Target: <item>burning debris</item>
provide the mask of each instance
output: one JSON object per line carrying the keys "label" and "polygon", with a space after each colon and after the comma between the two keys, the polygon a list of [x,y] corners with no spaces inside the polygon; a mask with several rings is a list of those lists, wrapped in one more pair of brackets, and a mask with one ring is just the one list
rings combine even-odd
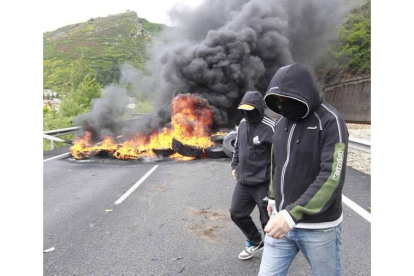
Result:
{"label": "burning debris", "polygon": [[[116,143],[112,137],[107,137],[100,143],[91,146],[91,132],[86,131],[84,136],[75,140],[74,145],[70,149],[73,157],[77,159],[84,159],[92,156],[113,157],[119,159],[139,159],[143,157],[152,157],[167,156],[174,159],[189,160],[185,156],[190,157],[190,159],[199,158],[204,150],[215,145],[211,138],[212,134],[211,129],[213,121],[213,115],[212,108],[206,100],[195,94],[182,94],[175,97],[171,102],[172,114],[170,126],[154,131],[150,136],[139,135],[123,143]],[[188,150],[181,150],[184,144]]]}

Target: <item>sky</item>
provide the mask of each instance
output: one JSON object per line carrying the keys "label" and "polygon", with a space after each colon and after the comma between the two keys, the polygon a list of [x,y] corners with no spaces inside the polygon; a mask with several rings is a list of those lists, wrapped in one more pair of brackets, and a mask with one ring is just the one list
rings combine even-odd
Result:
{"label": "sky", "polygon": [[42,32],[53,31],[61,27],[68,25],[87,21],[91,18],[102,17],[125,12],[129,10],[137,12],[138,16],[144,18],[153,23],[161,23],[169,25],[173,24],[169,18],[167,11],[175,5],[185,5],[190,7],[194,7],[200,4],[204,0],[145,0],[147,1],[133,0],[99,1],[93,0],[85,0],[59,1],[43,0],[41,2],[42,8],[38,10],[42,13],[40,24]]}

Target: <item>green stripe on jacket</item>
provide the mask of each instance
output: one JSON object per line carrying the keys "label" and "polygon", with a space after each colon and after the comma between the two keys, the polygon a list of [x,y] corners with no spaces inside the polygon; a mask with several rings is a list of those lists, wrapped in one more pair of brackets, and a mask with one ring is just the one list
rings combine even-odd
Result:
{"label": "green stripe on jacket", "polygon": [[289,213],[298,221],[300,221],[304,214],[310,215],[314,215],[319,213],[326,204],[331,198],[339,183],[340,182],[343,162],[345,149],[345,143],[335,143],[334,160],[332,166],[332,170],[331,174],[327,180],[316,193],[311,199],[304,207],[298,205],[291,209]]}
{"label": "green stripe on jacket", "polygon": [[270,159],[271,157],[270,172],[270,177],[269,192],[269,196],[270,198],[274,198],[273,180],[273,160],[274,150],[273,145],[272,143],[271,150],[271,154]]}

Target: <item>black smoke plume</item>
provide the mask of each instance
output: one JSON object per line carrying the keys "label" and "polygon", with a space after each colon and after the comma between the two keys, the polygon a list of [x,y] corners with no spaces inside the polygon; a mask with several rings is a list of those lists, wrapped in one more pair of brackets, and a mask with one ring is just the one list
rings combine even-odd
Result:
{"label": "black smoke plume", "polygon": [[321,0],[299,1],[264,0],[232,1],[208,0],[196,9],[175,9],[170,12],[171,18],[181,26],[172,43],[162,51],[156,60],[161,64],[159,78],[160,82],[158,102],[160,116],[167,122],[170,115],[168,105],[173,96],[184,93],[198,93],[208,100],[211,105],[215,107],[215,125],[220,126],[233,126],[238,122],[239,114],[236,107],[247,90],[257,90],[264,93],[271,78],[279,67],[295,62],[302,62],[312,66],[342,20],[343,8],[340,0],[326,1]]}
{"label": "black smoke plume", "polygon": [[[194,9],[179,7],[170,10],[170,17],[177,27],[165,33],[148,51],[152,57],[146,67],[153,73],[143,78],[141,73],[136,73],[136,82],[149,89],[148,93],[155,93],[154,116],[144,124],[124,128],[124,132],[131,133],[150,131],[166,124],[170,121],[171,113],[170,102],[175,95],[189,93],[198,94],[207,99],[214,112],[214,127],[234,127],[240,118],[237,106],[246,91],[257,90],[264,94],[270,80],[279,67],[295,62],[305,63],[312,67],[341,22],[344,11],[341,0],[309,0],[305,1],[269,0],[205,0],[200,6]],[[117,112],[98,112],[99,107],[94,106],[90,115],[83,116],[83,123],[86,117],[112,114]],[[102,120],[88,119],[88,123]],[[107,124],[100,124],[107,130]],[[126,74],[124,69],[122,75]]]}

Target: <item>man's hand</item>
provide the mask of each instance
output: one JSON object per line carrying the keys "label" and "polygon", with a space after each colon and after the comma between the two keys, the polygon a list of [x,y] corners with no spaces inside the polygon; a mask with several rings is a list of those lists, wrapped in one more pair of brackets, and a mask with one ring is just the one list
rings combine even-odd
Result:
{"label": "man's hand", "polygon": [[235,170],[232,170],[232,174],[235,180],[236,179],[237,181],[237,175]]}
{"label": "man's hand", "polygon": [[272,214],[275,207],[275,205],[274,200],[272,204],[269,200],[267,207],[267,211],[270,218]]}
{"label": "man's hand", "polygon": [[282,214],[278,213],[273,217],[271,218],[270,219],[265,227],[264,231],[270,236],[277,239],[282,239],[290,230],[290,228],[288,224]]}

